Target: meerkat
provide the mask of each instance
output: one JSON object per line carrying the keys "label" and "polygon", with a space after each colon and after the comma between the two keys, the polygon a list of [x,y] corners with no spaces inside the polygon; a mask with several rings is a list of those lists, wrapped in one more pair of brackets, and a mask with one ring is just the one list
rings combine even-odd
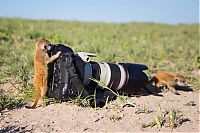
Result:
{"label": "meerkat", "polygon": [[36,94],[34,104],[31,108],[36,108],[37,104],[40,98],[42,101],[43,108],[46,104],[44,99],[46,94],[47,88],[47,81],[48,73],[47,64],[53,61],[59,57],[61,53],[60,51],[58,52],[54,55],[50,57],[48,56],[47,51],[48,50],[52,49],[51,48],[50,44],[51,44],[48,40],[42,39],[36,42],[34,58],[34,85],[36,92]]}
{"label": "meerkat", "polygon": [[178,74],[167,72],[159,72],[155,74],[154,74],[152,78],[149,82],[152,83],[154,82],[155,83],[155,87],[159,89],[162,85],[165,85],[167,88],[168,89],[174,93],[174,94],[179,95],[180,95],[175,88],[175,86],[186,87],[188,87],[189,84],[187,82],[184,76]]}

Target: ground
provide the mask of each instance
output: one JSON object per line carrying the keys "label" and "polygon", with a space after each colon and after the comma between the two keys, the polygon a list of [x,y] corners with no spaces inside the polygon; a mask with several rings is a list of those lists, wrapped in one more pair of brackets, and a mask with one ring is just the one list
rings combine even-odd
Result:
{"label": "ground", "polygon": [[[118,106],[119,101],[118,99],[108,104],[107,107],[99,108],[95,109],[90,107],[82,107],[64,102],[65,103],[59,103],[51,104],[45,107],[39,107],[35,109],[27,109],[24,107],[17,109],[9,110],[5,110],[1,113],[0,120],[0,132],[78,132],[117,132],[131,132],[152,131],[156,132],[160,131],[175,132],[200,132],[199,123],[199,118],[200,114],[199,105],[199,93],[193,92],[181,92],[181,95],[175,95],[170,92],[166,92],[163,97],[157,97],[152,95],[139,97],[132,97],[128,100],[135,103],[135,107],[129,107],[127,106],[123,108]],[[158,128],[157,126],[152,127],[142,128],[142,125],[151,121],[155,118],[157,112],[156,105],[160,103],[162,113],[163,113],[170,108],[175,108],[181,112],[183,116],[184,121],[174,129],[167,127]],[[144,106],[148,111],[145,113],[137,113],[136,111]],[[190,104],[186,105],[187,103],[191,103],[193,101],[191,105]],[[169,105],[169,100],[172,101]]]}

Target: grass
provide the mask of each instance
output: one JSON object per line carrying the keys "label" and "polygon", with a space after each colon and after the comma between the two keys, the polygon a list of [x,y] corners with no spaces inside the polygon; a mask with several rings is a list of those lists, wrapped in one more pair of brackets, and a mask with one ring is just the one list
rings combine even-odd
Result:
{"label": "grass", "polygon": [[140,114],[143,113],[148,114],[152,112],[152,110],[149,110],[144,104],[142,107],[138,107],[134,113],[136,114]]}
{"label": "grass", "polygon": [[182,112],[180,110],[173,108],[172,107],[172,101],[168,101],[169,107],[162,112],[161,109],[161,108],[160,104],[157,104],[157,112],[154,119],[146,123],[142,124],[142,128],[153,127],[157,125],[158,128],[169,127],[173,130],[175,128],[179,126],[183,123],[191,120],[188,118],[184,118]]}
{"label": "grass", "polygon": [[[92,96],[89,96],[85,98],[82,98],[81,95],[79,95],[70,100],[70,102],[79,106],[86,107],[90,106],[90,100]],[[95,108],[96,108],[96,107],[95,106]]]}
{"label": "grass", "polygon": [[140,63],[145,64],[150,68],[146,72],[149,76],[155,72],[163,70],[176,72],[186,76],[189,82],[193,85],[195,90],[199,90],[200,88],[198,71],[200,67],[199,28],[199,24],[183,25],[185,24],[172,25],[149,23],[132,23],[122,24],[100,23],[88,23],[73,21],[66,22],[64,21],[55,21],[51,20],[41,21],[19,19],[15,18],[11,19],[4,18],[0,18],[0,54],[1,52],[0,61],[0,83],[3,84],[9,79],[13,79],[21,86],[23,101],[30,101],[35,95],[32,82],[34,70],[33,67],[33,58],[35,43],[38,39],[45,38],[54,43],[62,43],[67,45],[72,48],[76,52],[81,51],[94,53],[98,54],[94,61],[100,61],[116,63],[121,62]]}
{"label": "grass", "polygon": [[142,128],[153,127],[156,125],[156,121],[154,120],[152,121],[150,121],[144,124],[142,124]]}
{"label": "grass", "polygon": [[0,111],[1,111],[5,109],[11,109],[17,107],[18,107],[23,104],[22,100],[20,99],[10,97],[6,95],[2,92],[0,92]]}
{"label": "grass", "polygon": [[113,122],[120,121],[124,116],[125,115],[113,114],[110,116],[109,115],[109,119]]}
{"label": "grass", "polygon": [[103,82],[97,80],[93,78],[90,79],[97,83],[101,88],[102,86],[102,89],[107,89],[108,90],[119,99],[120,103],[120,107],[122,108],[126,106],[130,106],[134,107],[136,105],[134,103],[130,102],[126,96],[121,95],[117,92],[114,91],[103,83]]}

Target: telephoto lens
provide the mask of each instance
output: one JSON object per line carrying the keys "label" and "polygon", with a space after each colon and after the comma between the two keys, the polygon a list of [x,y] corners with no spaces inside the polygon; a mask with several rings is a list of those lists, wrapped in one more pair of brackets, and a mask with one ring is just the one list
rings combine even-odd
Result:
{"label": "telephoto lens", "polygon": [[129,93],[133,93],[133,95],[135,91],[142,88],[146,85],[148,81],[148,77],[147,76],[143,71],[148,69],[148,67],[142,64],[141,64],[121,63],[117,64],[101,62],[89,62],[84,65],[84,72],[82,81],[83,81],[84,86],[91,88],[92,87],[93,89],[95,85],[94,81],[92,81],[90,77],[91,77],[103,83],[108,87],[113,90],[122,91],[129,94]]}
{"label": "telephoto lens", "polygon": [[[112,91],[102,88],[102,86],[98,86],[98,83],[93,80],[91,80],[91,78],[95,79],[100,82],[101,82],[105,85],[111,89],[116,92],[129,94],[130,95],[136,95],[141,93],[141,88],[145,87],[148,81],[148,77],[147,76],[143,71],[148,69],[148,67],[142,64],[121,63],[118,64],[101,62],[95,62],[89,61],[91,62],[86,62],[82,61],[78,56],[75,60],[76,60],[76,64],[80,76],[79,76],[82,82],[85,87],[90,93],[91,94],[93,94],[94,90],[96,90],[96,104],[99,106],[104,106],[107,98],[109,97],[108,101],[113,100],[116,96],[110,92]],[[94,106],[93,100],[91,105]]]}

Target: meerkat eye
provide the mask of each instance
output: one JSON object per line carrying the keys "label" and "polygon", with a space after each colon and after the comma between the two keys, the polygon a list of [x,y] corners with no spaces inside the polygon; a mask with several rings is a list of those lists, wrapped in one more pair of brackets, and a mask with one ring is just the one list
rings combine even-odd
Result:
{"label": "meerkat eye", "polygon": [[175,79],[175,82],[178,82],[178,79]]}
{"label": "meerkat eye", "polygon": [[45,50],[48,50],[46,51],[51,50],[51,46],[53,46],[51,44],[47,44],[43,47],[45,47]]}
{"label": "meerkat eye", "polygon": [[184,83],[187,81],[183,80],[181,81]]}

